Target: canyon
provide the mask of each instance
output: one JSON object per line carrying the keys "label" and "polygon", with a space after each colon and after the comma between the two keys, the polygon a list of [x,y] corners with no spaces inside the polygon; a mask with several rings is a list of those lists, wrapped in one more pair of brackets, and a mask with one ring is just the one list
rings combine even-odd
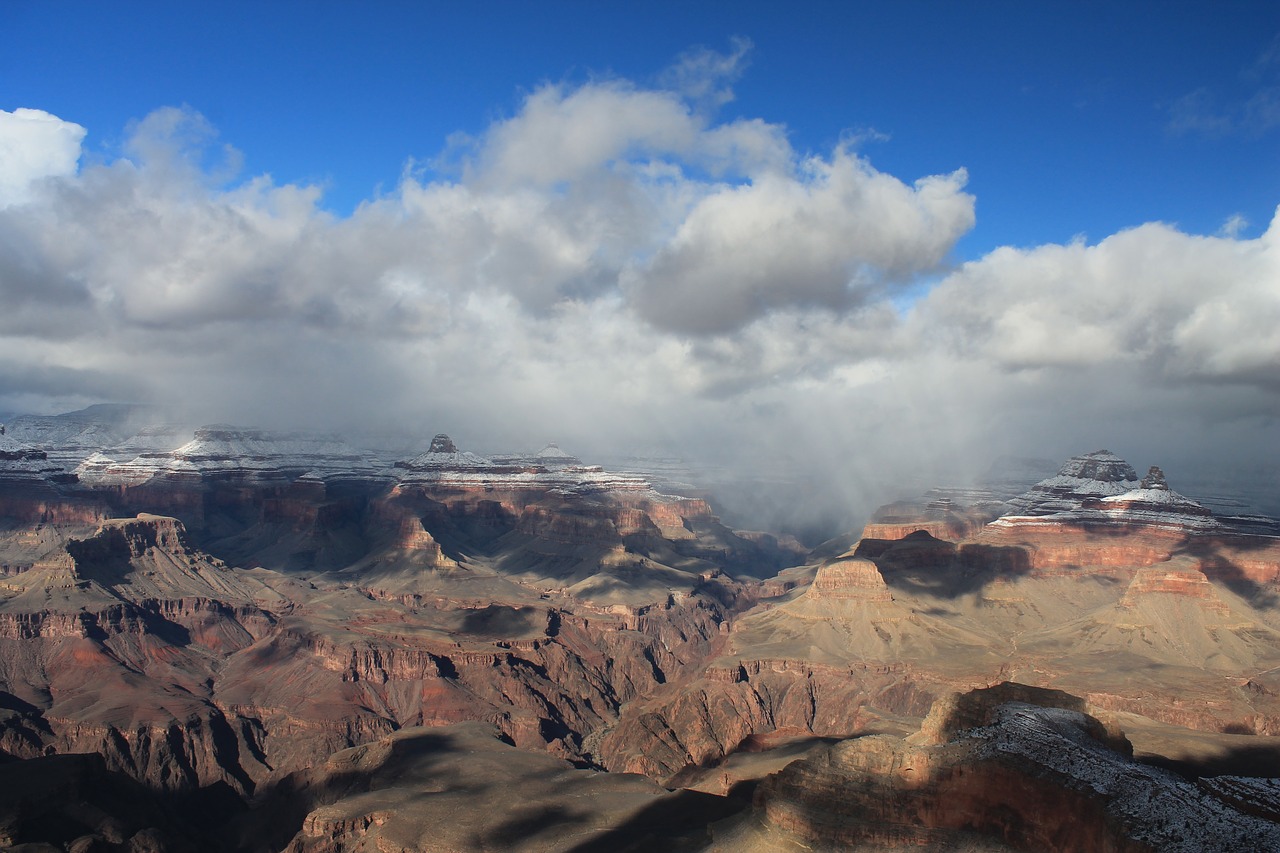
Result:
{"label": "canyon", "polygon": [[[28,850],[682,850],[893,849],[1232,850],[1276,843],[1280,746],[1280,524],[1259,515],[1220,515],[1173,490],[1158,467],[1143,476],[1105,450],[1069,459],[1054,476],[1009,490],[942,490],[887,505],[857,533],[810,549],[784,535],[730,529],[705,496],[666,495],[641,473],[586,464],[553,444],[535,452],[478,455],[440,434],[416,447],[357,447],[337,437],[213,425],[187,430],[138,411],[110,407],[55,417],[13,419],[0,437],[0,792],[0,844]],[[1156,814],[1141,803],[1172,803]]]}

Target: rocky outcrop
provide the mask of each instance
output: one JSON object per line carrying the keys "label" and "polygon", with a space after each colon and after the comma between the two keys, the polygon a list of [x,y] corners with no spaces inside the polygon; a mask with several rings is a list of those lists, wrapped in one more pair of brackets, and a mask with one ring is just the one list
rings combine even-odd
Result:
{"label": "rocky outcrop", "polygon": [[[925,846],[934,849],[1096,851],[1224,851],[1269,848],[1280,844],[1280,826],[1168,772],[1133,763],[1127,741],[1114,725],[1100,722],[1078,698],[1010,683],[944,699],[934,705],[920,733],[904,739],[880,735],[848,740],[789,766],[756,789],[754,817],[717,831],[717,850],[728,850],[773,833],[799,844],[875,849]],[[1266,801],[1267,786],[1251,786],[1249,799]]]}
{"label": "rocky outcrop", "polygon": [[999,516],[1006,507],[991,495],[984,493],[965,495],[963,501],[937,489],[918,500],[894,502],[878,509],[864,527],[860,538],[889,540],[902,539],[915,532],[922,531],[937,539],[956,541],[973,536],[986,524]]}
{"label": "rocky outcrop", "polygon": [[[1011,503],[1014,509],[986,525],[973,539],[987,544],[1025,548],[1036,571],[1048,572],[1086,568],[1142,567],[1157,565],[1180,553],[1203,555],[1205,571],[1222,571],[1222,576],[1235,574],[1251,583],[1267,583],[1280,572],[1273,523],[1258,519],[1218,519],[1208,508],[1172,490],[1161,468],[1153,466],[1142,480],[1124,460],[1103,450],[1068,460],[1056,476],[1042,481]],[[1236,565],[1237,558],[1249,567]]]}
{"label": "rocky outcrop", "polygon": [[851,600],[888,603],[892,598],[889,589],[874,562],[854,556],[849,556],[829,562],[818,569],[807,594],[816,598],[840,600]]}
{"label": "rocky outcrop", "polygon": [[[28,759],[47,751],[92,751],[105,757],[109,767],[160,789],[182,791],[223,783],[244,795],[290,771],[401,727],[484,719],[521,747],[546,751],[582,763],[599,762],[597,733],[612,723],[623,706],[706,659],[744,587],[726,578],[682,574],[687,587],[632,605],[593,605],[562,591],[528,588],[446,557],[424,525],[435,519],[425,504],[376,502],[368,515],[390,534],[377,545],[381,557],[347,580],[305,584],[269,570],[241,571],[201,552],[180,520],[152,515],[103,521],[91,535],[65,539],[61,550],[10,576],[0,594],[0,688],[11,690],[27,712],[0,721],[0,743],[10,754]],[[434,503],[457,537],[475,534],[474,519],[447,504]],[[429,568],[437,579],[413,592],[402,565],[418,578]],[[495,589],[514,600],[494,602]]]}
{"label": "rocky outcrop", "polygon": [[[721,761],[748,738],[779,731],[825,736],[845,735],[874,726],[879,719],[920,716],[931,700],[957,687],[995,683],[1016,673],[1043,686],[1063,686],[1096,697],[1100,705],[1202,730],[1274,732],[1280,705],[1267,693],[1222,685],[1224,675],[1240,685],[1280,664],[1280,628],[1274,617],[1280,556],[1275,539],[1231,533],[1203,523],[1206,511],[1171,491],[1158,468],[1139,481],[1124,461],[1106,452],[1072,460],[1040,490],[1045,515],[1004,516],[967,539],[947,542],[901,516],[893,523],[910,532],[898,539],[863,538],[847,553],[811,567],[813,581],[806,586],[768,585],[770,600],[734,619],[719,657],[696,680],[662,689],[641,706],[627,709],[605,740],[610,766],[667,778]],[[947,506],[947,512],[963,515],[964,507]]]}
{"label": "rocky outcrop", "polygon": [[1154,465],[1140,482],[1129,463],[1106,451],[1098,451],[1068,460],[1056,476],[1042,481],[1026,493],[1009,502],[1014,509],[992,523],[991,527],[1033,530],[1038,528],[1057,529],[1074,526],[1094,530],[1114,529],[1124,531],[1167,531],[1176,535],[1191,535],[1222,530],[1223,526],[1209,509],[1170,489],[1163,471]]}
{"label": "rocky outcrop", "polygon": [[1024,494],[1009,501],[1014,510],[1013,515],[1038,516],[1079,509],[1084,503],[1125,493],[1139,487],[1140,483],[1135,470],[1123,459],[1107,450],[1100,450],[1070,458],[1064,463],[1055,476],[1041,481]]}
{"label": "rocky outcrop", "polygon": [[840,666],[793,659],[747,660],[728,665],[721,661],[706,670],[698,680],[685,681],[625,710],[617,725],[610,729],[601,744],[604,766],[613,771],[641,773],[659,780],[673,780],[692,768],[713,766],[756,736],[774,733],[845,737],[875,727],[884,712],[920,717],[936,695],[937,685],[916,676],[907,665],[869,663]]}

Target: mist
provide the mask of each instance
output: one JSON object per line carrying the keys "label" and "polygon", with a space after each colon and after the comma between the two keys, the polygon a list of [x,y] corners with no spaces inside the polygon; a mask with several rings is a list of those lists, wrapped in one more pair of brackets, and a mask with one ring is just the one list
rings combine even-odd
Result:
{"label": "mist", "polygon": [[878,505],[933,485],[970,482],[1000,456],[1064,457],[1106,447],[1140,467],[1159,463],[1180,491],[1179,474],[1207,483],[1224,470],[1275,471],[1280,402],[1280,218],[1257,238],[1243,239],[1237,222],[1215,235],[1188,234],[1170,223],[1143,223],[1096,241],[1004,248],[961,263],[954,249],[981,213],[962,162],[945,174],[898,177],[881,171],[849,140],[821,152],[794,150],[784,127],[762,118],[718,121],[742,56],[685,61],[653,87],[616,79],[540,86],[478,137],[448,143],[434,168],[408,167],[399,185],[340,218],[323,209],[323,189],[238,174],[239,153],[190,107],[161,107],[128,127],[119,157],[89,159],[80,148],[86,129],[35,108],[1,114],[0,212],[0,411],[53,413],[103,401],[161,404],[193,421],[346,432],[448,433],[467,450],[520,449],[553,440],[585,459],[636,453],[678,456],[758,495],[736,497],[760,522],[829,528],[863,519]]}

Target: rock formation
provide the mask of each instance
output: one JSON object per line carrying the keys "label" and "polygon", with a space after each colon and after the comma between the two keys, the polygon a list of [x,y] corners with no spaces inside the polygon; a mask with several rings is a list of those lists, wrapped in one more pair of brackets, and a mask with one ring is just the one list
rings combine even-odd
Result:
{"label": "rock formation", "polygon": [[[338,751],[410,726],[484,720],[510,742],[586,765],[602,763],[600,736],[623,706],[702,662],[721,641],[720,624],[753,601],[753,575],[775,571],[783,552],[723,528],[703,501],[660,495],[642,480],[567,461],[514,469],[459,450],[445,435],[427,453],[396,469],[331,439],[209,426],[172,451],[150,449],[123,463],[99,453],[80,466],[80,478],[61,482],[33,473],[40,495],[9,485],[3,494],[13,505],[0,536],[0,642],[0,751],[14,759],[81,751],[101,755],[108,773],[122,773],[169,797],[222,787],[245,798]],[[40,451],[14,444],[14,462],[44,462]],[[49,508],[58,503],[93,511],[59,515]]]}
{"label": "rock formation", "polygon": [[[994,683],[1012,677],[1085,695],[1098,706],[1204,730],[1280,735],[1280,614],[1280,539],[1245,532],[1169,489],[1158,468],[1141,482],[1127,463],[1107,452],[1071,459],[1057,475],[1031,489],[1015,509],[950,542],[929,533],[937,519],[925,501],[891,506],[866,528],[863,539],[841,557],[818,565],[811,585],[779,590],[750,612],[735,617],[721,653],[697,678],[660,691],[625,711],[606,739],[612,767],[673,779],[690,767],[711,765],[732,753],[744,739],[782,730],[821,736],[842,736],[921,715],[929,702],[953,689]],[[957,518],[989,511],[985,495],[976,509],[955,501],[943,510]],[[915,504],[927,510],[920,524],[913,524],[905,508]],[[871,538],[892,531],[902,538]]]}
{"label": "rock formation", "polygon": [[1274,849],[1280,844],[1280,825],[1258,813],[1269,814],[1280,802],[1280,791],[1268,785],[1236,785],[1233,780],[1209,780],[1202,786],[1132,760],[1128,742],[1118,730],[1099,721],[1082,701],[1067,694],[1003,682],[993,688],[945,697],[934,704],[919,733],[907,738],[872,735],[844,741],[794,764],[763,782],[756,792],[754,815],[717,827],[715,850],[777,850],[798,848],[877,850],[908,848],[987,851],[1222,851]]}
{"label": "rock formation", "polygon": [[[129,778],[147,790],[136,813],[110,803],[58,836],[57,843],[182,847],[193,812],[225,816],[215,849],[261,837],[260,849],[343,850],[422,846],[430,820],[458,811],[453,782],[488,803],[518,787],[524,802],[505,818],[495,808],[458,820],[458,849],[524,844],[614,846],[653,814],[680,816],[679,832],[654,835],[653,844],[708,842],[690,807],[729,817],[744,802],[669,795],[624,770],[673,786],[699,779],[721,794],[753,783],[748,767],[778,769],[781,759],[739,760],[752,749],[860,737],[764,785],[756,816],[735,830],[839,838],[1034,846],[1054,840],[1122,846],[1147,836],[1116,834],[1109,781],[1066,782],[1043,755],[1018,752],[1034,737],[1120,742],[1079,715],[1128,715],[1138,743],[1152,725],[1193,727],[1200,738],[1280,736],[1280,554],[1269,521],[1221,518],[1171,490],[1158,468],[1142,479],[1112,453],[1088,454],[1007,504],[991,490],[948,490],[884,509],[857,540],[794,566],[797,549],[768,534],[740,534],[723,525],[703,498],[662,494],[646,478],[586,464],[552,446],[537,454],[480,456],[437,434],[426,451],[397,461],[329,437],[214,426],[193,431],[112,422],[95,428],[82,417],[25,426],[27,438],[0,435],[0,761],[59,779],[49,807],[0,818],[11,842],[41,841],[39,827],[85,779]],[[1085,697],[1062,713],[991,710],[1039,701],[1002,692],[1000,704],[936,705],[940,697],[1013,679]],[[922,821],[913,836],[856,795],[830,828],[812,807],[850,779]],[[1205,795],[1269,820],[1265,786],[1221,780]],[[969,722],[958,728],[925,721],[933,741],[874,738],[914,731],[932,708],[949,707]],[[1079,834],[1054,817],[1064,802],[1091,818]],[[899,785],[906,765],[939,771],[920,789]],[[995,797],[1011,784],[1027,789],[1025,802]],[[52,761],[69,753],[96,754],[96,762]],[[1023,818],[1036,802],[1048,810],[1042,822]]]}

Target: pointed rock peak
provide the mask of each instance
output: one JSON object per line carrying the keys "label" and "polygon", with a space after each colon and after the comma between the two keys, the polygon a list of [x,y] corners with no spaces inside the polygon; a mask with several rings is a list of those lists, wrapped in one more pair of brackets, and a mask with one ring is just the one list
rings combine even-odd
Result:
{"label": "pointed rock peak", "polygon": [[1136,472],[1125,460],[1107,450],[1101,450],[1070,458],[1059,471],[1059,476],[1063,476],[1106,483],[1112,483],[1138,480]]}
{"label": "pointed rock peak", "polygon": [[1141,482],[1140,488],[1144,490],[1152,490],[1169,491],[1170,489],[1163,471],[1157,466],[1151,466],[1148,472]]}
{"label": "pointed rock peak", "polygon": [[433,438],[428,453],[445,453],[452,454],[458,452],[457,448],[451,438],[446,434],[440,433]]}
{"label": "pointed rock peak", "polygon": [[556,442],[550,442],[538,452],[538,461],[545,465],[581,465],[581,460],[572,454],[562,450]]}

